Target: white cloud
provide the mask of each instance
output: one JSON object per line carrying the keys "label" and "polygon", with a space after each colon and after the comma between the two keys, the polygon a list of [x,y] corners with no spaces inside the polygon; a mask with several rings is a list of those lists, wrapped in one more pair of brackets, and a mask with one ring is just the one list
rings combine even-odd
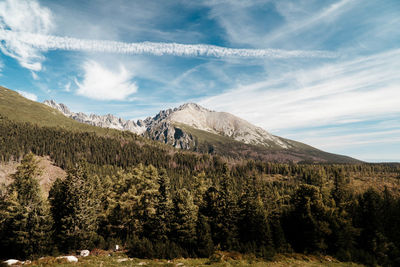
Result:
{"label": "white cloud", "polygon": [[38,97],[35,94],[28,92],[17,90],[18,93],[24,97],[33,101],[37,101]]}
{"label": "white cloud", "polygon": [[[14,35],[18,36],[20,32],[29,32],[33,34],[49,34],[54,27],[52,15],[49,9],[40,6],[36,0],[7,0],[0,3],[0,30],[2,31],[6,30],[14,33]],[[33,71],[40,71],[42,67],[41,63],[44,59],[44,58],[40,51],[35,47],[15,37],[14,38],[4,39],[2,37],[3,42],[0,43],[0,48],[3,54],[17,59],[22,66]]]}
{"label": "white cloud", "polygon": [[125,66],[121,65],[118,70],[111,70],[94,61],[86,61],[83,66],[84,74],[83,81],[75,81],[78,86],[77,94],[85,96],[89,98],[100,100],[126,100],[133,93],[137,92],[138,88],[136,84],[132,82],[133,74],[126,69]]}
{"label": "white cloud", "polygon": [[159,56],[166,55],[200,57],[215,57],[219,58],[230,57],[269,58],[333,58],[338,56],[334,52],[315,50],[293,50],[271,49],[244,49],[230,48],[211,45],[199,44],[160,43],[152,42],[130,43],[100,40],[90,40],[67,37],[62,37],[49,35],[37,34],[26,32],[16,32],[5,30],[0,31],[0,39],[14,43],[20,43],[33,49],[39,49],[44,51],[51,50],[83,51],[94,52],[101,52],[125,54],[146,54]]}
{"label": "white cloud", "polygon": [[343,123],[351,121],[362,121],[374,118],[381,118],[386,116],[400,113],[400,77],[397,72],[400,67],[400,50],[394,50],[389,52],[363,57],[342,63],[338,63],[327,65],[306,71],[298,71],[286,74],[274,80],[269,80],[245,86],[205,99],[201,103],[211,108],[231,112],[263,127],[268,130],[276,131],[304,127],[311,127]]}

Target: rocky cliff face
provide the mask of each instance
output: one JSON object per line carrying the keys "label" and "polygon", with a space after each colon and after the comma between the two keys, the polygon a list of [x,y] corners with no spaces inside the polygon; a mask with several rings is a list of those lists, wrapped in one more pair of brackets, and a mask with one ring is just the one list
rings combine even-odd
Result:
{"label": "rocky cliff face", "polygon": [[267,131],[229,113],[212,111],[193,103],[189,103],[182,105],[177,108],[160,111],[155,117],[149,117],[143,121],[126,120],[114,116],[110,114],[101,116],[93,114],[88,115],[84,113],[75,113],[70,111],[67,106],[63,104],[59,104],[52,100],[45,100],[45,104],[58,110],[66,116],[74,119],[80,122],[90,124],[95,126],[112,128],[122,130],[126,130],[172,145],[177,148],[188,149],[195,147],[196,143],[195,139],[191,134],[184,131],[179,125],[183,124],[199,130],[231,138],[247,144],[260,145],[270,148],[287,149],[293,147],[293,144],[288,140],[271,135]]}
{"label": "rocky cliff face", "polygon": [[260,145],[270,148],[289,148],[293,145],[278,137],[272,135],[263,129],[251,124],[248,122],[229,113],[212,111],[204,108],[194,103],[187,103],[174,110],[167,119],[168,120],[174,123],[181,123],[197,129],[224,136],[229,137],[233,139],[247,144]]}

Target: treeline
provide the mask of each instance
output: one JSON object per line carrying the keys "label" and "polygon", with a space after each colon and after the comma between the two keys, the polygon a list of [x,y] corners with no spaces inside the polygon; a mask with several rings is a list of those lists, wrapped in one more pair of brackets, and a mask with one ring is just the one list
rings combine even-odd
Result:
{"label": "treeline", "polygon": [[110,166],[114,169],[118,168],[125,169],[139,164],[152,165],[160,169],[165,169],[173,182],[181,185],[197,173],[203,171],[209,176],[219,177],[223,173],[224,163],[228,161],[233,176],[239,179],[245,179],[252,175],[273,175],[278,174],[298,178],[308,183],[317,185],[333,179],[338,172],[347,177],[355,173],[359,175],[372,176],[377,173],[384,174],[391,174],[396,173],[400,176],[400,164],[343,164],[339,165],[325,164],[291,164],[222,158],[216,155],[203,154],[181,151],[172,148],[157,142],[148,140],[129,132],[120,132],[119,136],[112,136],[108,137],[100,136],[95,133],[69,131],[61,128],[41,127],[33,124],[14,122],[0,115],[0,161],[18,160],[24,155],[30,152],[40,156],[50,156],[56,165],[64,169],[73,168],[78,161],[83,160],[92,165],[92,169],[95,173],[104,170],[104,166]]}
{"label": "treeline", "polygon": [[[271,259],[275,253],[292,252],[332,255],[343,261],[355,261],[373,265],[400,266],[400,198],[387,189],[382,192],[371,189],[361,193],[351,186],[352,175],[399,177],[399,164],[315,165],[303,165],[234,160],[201,154],[178,152],[165,146],[148,143],[129,133],[121,133],[120,137],[100,137],[95,134],[71,132],[56,128],[48,128],[10,121],[0,117],[0,154],[3,161],[18,159],[24,155],[11,184],[4,190],[0,190],[0,258],[29,258],[52,254],[72,252],[79,249],[110,248],[117,244],[122,245],[130,256],[156,258],[193,257],[208,257],[216,250],[237,251]],[[48,198],[44,198],[37,179],[40,173],[34,156],[30,152],[42,156],[49,155],[58,165],[67,170],[66,180],[57,179],[50,190]],[[283,179],[268,179],[277,176]]]}

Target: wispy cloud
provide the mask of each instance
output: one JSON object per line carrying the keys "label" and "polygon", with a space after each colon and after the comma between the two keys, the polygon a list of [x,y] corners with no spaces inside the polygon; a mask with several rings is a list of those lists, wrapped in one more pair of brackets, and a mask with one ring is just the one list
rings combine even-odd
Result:
{"label": "wispy cloud", "polygon": [[[53,18],[50,10],[44,7],[40,6],[38,2],[34,0],[7,0],[0,3],[0,31],[21,32],[29,32],[33,34],[49,34],[54,27]],[[3,54],[17,59],[22,66],[33,71],[38,71],[42,69],[41,62],[45,59],[38,49],[28,43],[22,42],[17,38],[13,38],[6,40],[2,38],[2,42],[0,42],[0,48]]]}
{"label": "wispy cloud", "polygon": [[138,88],[136,84],[132,82],[133,74],[126,69],[122,64],[118,70],[111,70],[94,61],[86,61],[83,66],[84,76],[82,81],[75,80],[78,87],[77,94],[85,96],[89,98],[100,100],[126,100],[132,94],[136,92]]}
{"label": "wispy cloud", "polygon": [[341,0],[336,2],[309,16],[305,16],[303,19],[299,20],[291,21],[283,26],[278,28],[272,33],[266,36],[265,41],[270,42],[277,40],[292,34],[298,34],[307,29],[313,26],[318,25],[324,22],[329,21],[335,21],[336,18],[351,7],[351,5],[358,1],[356,0]]}
{"label": "wispy cloud", "polygon": [[[209,17],[216,20],[221,27],[225,30],[228,41],[237,44],[247,44],[256,47],[268,45],[280,40],[279,45],[286,47],[291,45],[290,39],[296,35],[301,35],[304,31],[309,30],[314,27],[320,27],[325,23],[331,23],[335,21],[344,13],[350,9],[357,0],[340,0],[327,5],[327,1],[316,2],[308,1],[297,1],[297,2],[281,0],[271,1],[229,1],[211,0],[204,3],[210,8]],[[307,41],[313,42],[314,40],[307,39]],[[322,7],[316,8],[314,7],[322,5]]]}
{"label": "wispy cloud", "polygon": [[309,70],[298,71],[286,74],[278,78],[241,87],[203,100],[202,104],[214,109],[229,111],[260,125],[267,129],[275,131],[294,128],[342,123],[357,120],[365,120],[391,114],[400,113],[399,101],[400,97],[400,77],[397,72],[400,67],[400,50],[394,50],[389,52],[358,58],[347,62],[331,64]]}
{"label": "wispy cloud", "polygon": [[35,94],[28,92],[17,90],[18,93],[24,97],[33,101],[37,101],[38,97]]}
{"label": "wispy cloud", "polygon": [[[345,154],[364,160],[389,159],[395,159],[400,157],[397,148],[400,141],[399,137],[400,95],[400,77],[398,73],[400,66],[400,48],[386,52],[360,57],[350,60],[327,64],[312,68],[289,72],[277,77],[269,77],[268,80],[242,86],[211,97],[203,98],[199,103],[207,107],[216,110],[230,112],[251,122],[277,135],[303,142],[321,149],[336,153]],[[392,151],[390,157],[387,151]]]}
{"label": "wispy cloud", "polygon": [[371,132],[358,133],[348,134],[344,134],[340,132],[334,132],[329,134],[323,133],[326,131],[317,131],[313,132],[312,136],[304,136],[301,141],[311,144],[320,148],[329,150],[341,148],[346,148],[369,144],[400,143],[400,129],[392,129],[390,130],[379,130]]}
{"label": "wispy cloud", "polygon": [[158,42],[149,42],[129,43],[113,41],[97,40],[89,40],[67,37],[63,37],[48,35],[36,34],[25,32],[18,32],[3,30],[0,33],[0,39],[12,44],[19,43],[42,51],[53,50],[81,51],[96,52],[118,53],[125,54],[144,54],[160,56],[165,55],[197,57],[215,57],[219,58],[230,57],[265,58],[332,58],[337,57],[337,53],[328,51],[310,50],[312,51],[302,50],[261,49],[246,49],[230,48],[218,46],[202,44],[156,43]]}

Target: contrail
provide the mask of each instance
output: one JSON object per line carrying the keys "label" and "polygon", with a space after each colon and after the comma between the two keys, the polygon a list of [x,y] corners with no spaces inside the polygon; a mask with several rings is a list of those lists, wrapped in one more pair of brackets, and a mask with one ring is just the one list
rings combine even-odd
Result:
{"label": "contrail", "polygon": [[37,34],[25,32],[18,32],[7,30],[0,30],[0,39],[6,43],[20,43],[42,51],[55,50],[77,51],[100,52],[139,55],[143,54],[160,56],[167,55],[193,57],[205,57],[226,58],[231,57],[254,58],[334,58],[338,56],[337,53],[328,51],[314,50],[293,50],[271,49],[252,49],[230,48],[218,46],[202,44],[185,44],[173,43],[151,42],[139,42],[131,43],[103,40],[93,40]]}

